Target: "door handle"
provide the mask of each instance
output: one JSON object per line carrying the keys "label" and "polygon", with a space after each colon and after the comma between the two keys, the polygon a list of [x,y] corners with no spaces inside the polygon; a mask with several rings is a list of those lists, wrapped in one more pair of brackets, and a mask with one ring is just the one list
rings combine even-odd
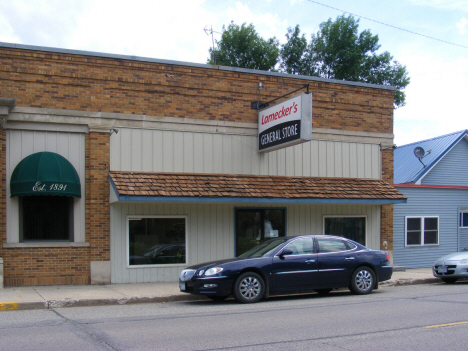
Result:
{"label": "door handle", "polygon": [[350,261],[356,259],[353,257],[349,257],[345,258],[345,260]]}
{"label": "door handle", "polygon": [[315,260],[306,260],[305,263],[315,263]]}

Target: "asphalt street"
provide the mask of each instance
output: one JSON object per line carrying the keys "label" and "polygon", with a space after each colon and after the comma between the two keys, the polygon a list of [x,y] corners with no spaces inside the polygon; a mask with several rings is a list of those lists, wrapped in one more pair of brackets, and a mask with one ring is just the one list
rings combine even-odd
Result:
{"label": "asphalt street", "polygon": [[23,311],[7,311],[1,314],[0,325],[0,349],[5,350],[211,350],[367,350],[466,350],[466,335],[468,331],[468,282],[459,282],[452,286],[438,282],[429,284],[382,287],[369,295],[361,296],[352,295],[346,290],[332,292],[328,297],[321,297],[316,294],[287,297],[277,297],[255,304],[242,305],[232,300],[218,303],[207,300],[144,304],[59,308]]}

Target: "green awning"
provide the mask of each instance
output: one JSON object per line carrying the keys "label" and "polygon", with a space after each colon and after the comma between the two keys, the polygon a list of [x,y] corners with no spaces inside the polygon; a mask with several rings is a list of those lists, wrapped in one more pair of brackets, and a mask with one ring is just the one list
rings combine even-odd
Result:
{"label": "green awning", "polygon": [[15,168],[12,174],[10,182],[10,187],[11,197],[18,196],[45,195],[81,197],[81,188],[79,176],[71,163],[61,155],[50,152],[39,152],[30,155],[21,160]]}

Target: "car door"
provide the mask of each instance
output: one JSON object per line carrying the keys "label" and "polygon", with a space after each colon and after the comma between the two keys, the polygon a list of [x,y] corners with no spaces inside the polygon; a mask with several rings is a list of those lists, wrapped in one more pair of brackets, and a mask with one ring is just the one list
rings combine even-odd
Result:
{"label": "car door", "polygon": [[317,238],[318,254],[317,253],[318,273],[318,278],[321,286],[346,286],[348,285],[355,265],[356,259],[354,252],[349,248],[344,240],[337,238]]}
{"label": "car door", "polygon": [[287,245],[282,251],[288,249],[293,252],[288,255],[284,255],[278,254],[273,257],[270,281],[270,291],[310,289],[315,283],[317,279],[317,255],[313,249],[313,239],[310,237],[300,237]]}

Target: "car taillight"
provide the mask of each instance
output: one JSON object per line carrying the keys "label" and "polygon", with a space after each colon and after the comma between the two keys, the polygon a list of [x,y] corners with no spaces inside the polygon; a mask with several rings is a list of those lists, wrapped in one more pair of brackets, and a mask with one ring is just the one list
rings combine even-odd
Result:
{"label": "car taillight", "polygon": [[386,253],[386,260],[389,261],[390,261],[390,258],[388,253]]}

